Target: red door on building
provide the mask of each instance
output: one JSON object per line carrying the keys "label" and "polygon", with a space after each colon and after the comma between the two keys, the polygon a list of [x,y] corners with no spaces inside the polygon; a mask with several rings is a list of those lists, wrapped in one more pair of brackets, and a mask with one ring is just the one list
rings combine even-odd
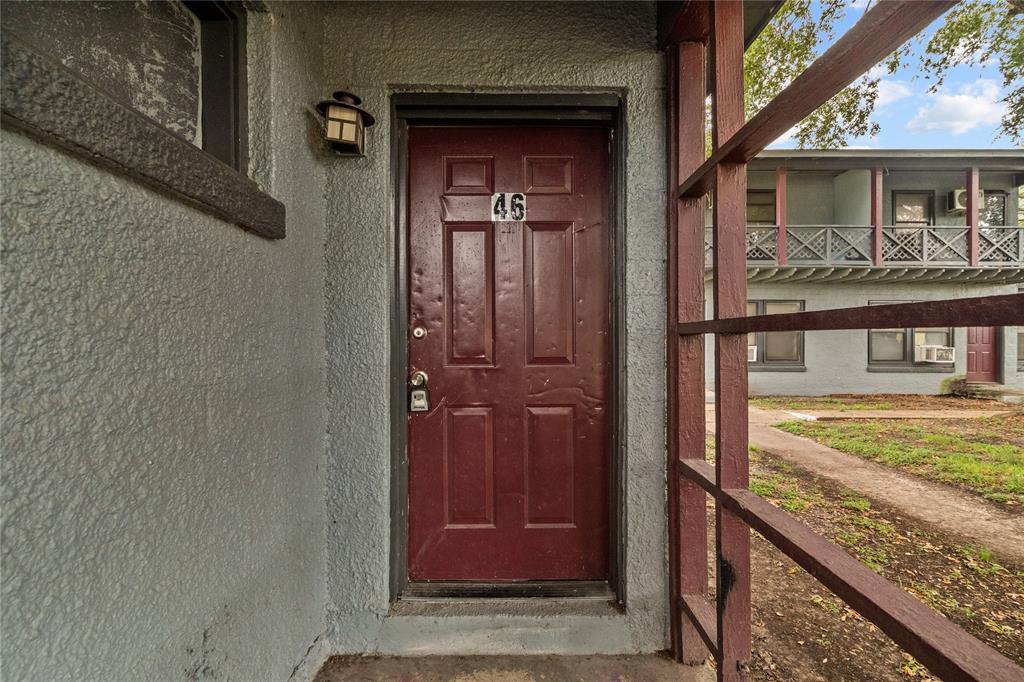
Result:
{"label": "red door on building", "polygon": [[997,380],[996,367],[997,350],[996,345],[996,327],[968,327],[967,370],[966,378],[968,382],[993,382]]}
{"label": "red door on building", "polygon": [[484,127],[414,126],[409,129],[408,320],[408,367],[427,374],[429,409],[408,414],[409,487],[409,580],[460,580],[483,581],[604,579],[608,578],[609,478],[609,129],[597,127]]}

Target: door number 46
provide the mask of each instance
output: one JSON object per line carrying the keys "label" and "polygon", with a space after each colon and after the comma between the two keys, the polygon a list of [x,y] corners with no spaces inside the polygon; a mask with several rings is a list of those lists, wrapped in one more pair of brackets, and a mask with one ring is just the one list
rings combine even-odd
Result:
{"label": "door number 46", "polygon": [[526,213],[526,206],[525,195],[521,193],[495,193],[491,197],[492,214],[491,218],[492,222],[503,221],[521,221],[525,219]]}

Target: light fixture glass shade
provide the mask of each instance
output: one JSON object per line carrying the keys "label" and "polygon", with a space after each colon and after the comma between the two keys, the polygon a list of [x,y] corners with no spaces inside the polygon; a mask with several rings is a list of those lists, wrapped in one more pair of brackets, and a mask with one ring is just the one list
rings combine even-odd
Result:
{"label": "light fixture glass shade", "polygon": [[327,100],[317,104],[317,110],[325,119],[324,134],[331,149],[341,154],[350,155],[364,155],[365,128],[375,124],[374,117],[358,106],[361,102],[357,96],[343,91],[334,92],[334,100]]}

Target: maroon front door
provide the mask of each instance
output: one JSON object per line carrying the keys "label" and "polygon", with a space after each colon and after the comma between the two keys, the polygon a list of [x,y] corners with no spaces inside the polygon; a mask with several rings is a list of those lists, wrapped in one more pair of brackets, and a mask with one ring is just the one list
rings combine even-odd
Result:
{"label": "maroon front door", "polygon": [[996,382],[996,327],[968,327],[967,372],[966,379],[970,382]]}
{"label": "maroon front door", "polygon": [[[409,413],[409,576],[411,580],[457,580],[604,579],[608,577],[609,403],[609,129],[594,127],[411,127],[409,132],[408,317],[408,370],[427,372],[429,410]],[[499,193],[520,193],[521,197],[492,197]]]}

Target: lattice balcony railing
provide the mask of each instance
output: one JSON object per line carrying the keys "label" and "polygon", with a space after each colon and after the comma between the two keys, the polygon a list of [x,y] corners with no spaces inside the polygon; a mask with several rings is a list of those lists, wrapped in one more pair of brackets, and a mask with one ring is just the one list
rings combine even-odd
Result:
{"label": "lattice balcony railing", "polygon": [[[866,226],[834,225],[796,225],[787,228],[787,263],[796,266],[821,265],[872,266],[873,227]],[[969,265],[969,229],[963,226],[889,227],[883,228],[883,263],[887,265]],[[980,265],[985,266],[1024,265],[1024,227],[982,227],[980,231]],[[757,225],[747,227],[746,256],[749,264],[778,263],[778,227]],[[713,257],[712,228],[705,228],[705,262],[710,267]]]}
{"label": "lattice balcony railing", "polygon": [[1024,227],[982,227],[979,231],[979,238],[980,246],[979,259],[981,263],[1015,264],[1020,265],[1024,264]]}

